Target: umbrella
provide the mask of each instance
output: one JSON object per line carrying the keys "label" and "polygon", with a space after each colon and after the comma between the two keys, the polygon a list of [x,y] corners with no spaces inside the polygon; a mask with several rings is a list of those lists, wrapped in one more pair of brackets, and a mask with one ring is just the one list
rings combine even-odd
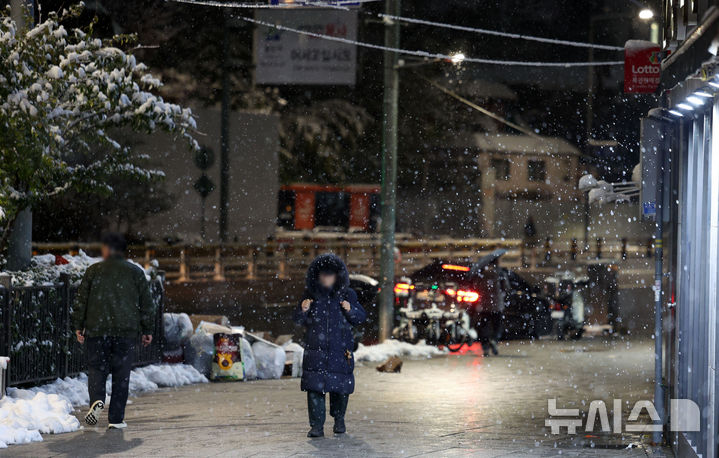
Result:
{"label": "umbrella", "polygon": [[480,270],[499,258],[505,254],[508,250],[503,248],[499,248],[494,250],[490,253],[479,259],[473,266],[473,270]]}

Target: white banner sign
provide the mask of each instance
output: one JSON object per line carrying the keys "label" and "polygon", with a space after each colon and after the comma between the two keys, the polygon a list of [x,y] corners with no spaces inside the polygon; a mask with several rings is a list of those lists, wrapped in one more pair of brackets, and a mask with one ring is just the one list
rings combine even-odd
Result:
{"label": "white banner sign", "polygon": [[[260,84],[354,85],[356,77],[356,49],[355,45],[309,36],[265,26],[257,26],[254,37],[255,59],[255,83]],[[289,9],[285,10],[258,10],[255,17],[261,21],[315,33],[355,40],[357,35],[357,11],[311,9],[311,10]]]}

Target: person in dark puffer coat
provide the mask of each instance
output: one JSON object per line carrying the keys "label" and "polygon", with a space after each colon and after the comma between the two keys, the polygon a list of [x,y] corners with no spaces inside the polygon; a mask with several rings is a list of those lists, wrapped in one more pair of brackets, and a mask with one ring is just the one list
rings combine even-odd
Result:
{"label": "person in dark puffer coat", "polygon": [[293,318],[296,323],[306,328],[301,389],[307,392],[309,421],[311,429],[307,437],[321,437],[325,434],[323,429],[326,416],[325,393],[329,393],[330,401],[330,414],[335,420],[333,431],[339,435],[346,431],[344,420],[349,396],[354,390],[354,340],[352,328],[362,323],[366,318],[366,312],[359,303],[355,291],[349,287],[349,275],[345,264],[340,258],[332,254],[319,255],[311,264],[306,275],[306,288],[303,299],[294,312]]}

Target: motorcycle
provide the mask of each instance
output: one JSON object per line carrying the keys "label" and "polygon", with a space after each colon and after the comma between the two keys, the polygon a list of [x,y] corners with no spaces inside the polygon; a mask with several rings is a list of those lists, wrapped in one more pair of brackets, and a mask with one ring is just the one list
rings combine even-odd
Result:
{"label": "motorcycle", "polygon": [[568,337],[573,340],[581,339],[584,332],[584,301],[581,291],[582,287],[586,285],[587,281],[586,277],[576,277],[570,272],[565,272],[560,278],[554,277],[550,277],[545,280],[545,287],[547,295],[552,299],[552,317],[556,324],[557,336],[558,340],[563,340]]}
{"label": "motorcycle", "polygon": [[466,344],[470,344],[477,340],[477,331],[471,327],[470,318],[466,310],[453,307],[446,311],[433,304],[428,308],[414,309],[411,299],[404,306],[397,308],[398,324],[393,331],[393,338],[415,344],[421,340],[430,345],[444,346],[452,352],[457,352]]}

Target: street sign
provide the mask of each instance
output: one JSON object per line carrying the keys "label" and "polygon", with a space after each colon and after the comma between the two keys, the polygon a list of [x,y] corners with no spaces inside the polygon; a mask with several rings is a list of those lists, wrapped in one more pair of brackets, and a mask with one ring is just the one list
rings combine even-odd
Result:
{"label": "street sign", "polygon": [[214,164],[215,156],[213,150],[207,147],[202,146],[200,150],[196,152],[194,160],[196,165],[200,170],[205,171],[209,169]]}
{"label": "street sign", "polygon": [[194,188],[200,195],[204,199],[216,188],[213,182],[208,176],[203,173],[196,181],[194,184]]}
{"label": "street sign", "polygon": [[652,42],[640,40],[629,40],[625,44],[624,85],[624,92],[629,93],[653,93],[657,90],[661,77],[661,60],[663,54],[659,45]]}
{"label": "street sign", "polygon": [[[262,84],[355,85],[357,52],[354,44],[324,39],[266,26],[258,26],[254,35],[255,83]],[[308,10],[293,9],[283,10],[278,9],[260,10],[256,11],[256,19],[263,22],[280,25],[293,29],[350,40],[357,40],[357,11],[322,9],[313,8]]]}

